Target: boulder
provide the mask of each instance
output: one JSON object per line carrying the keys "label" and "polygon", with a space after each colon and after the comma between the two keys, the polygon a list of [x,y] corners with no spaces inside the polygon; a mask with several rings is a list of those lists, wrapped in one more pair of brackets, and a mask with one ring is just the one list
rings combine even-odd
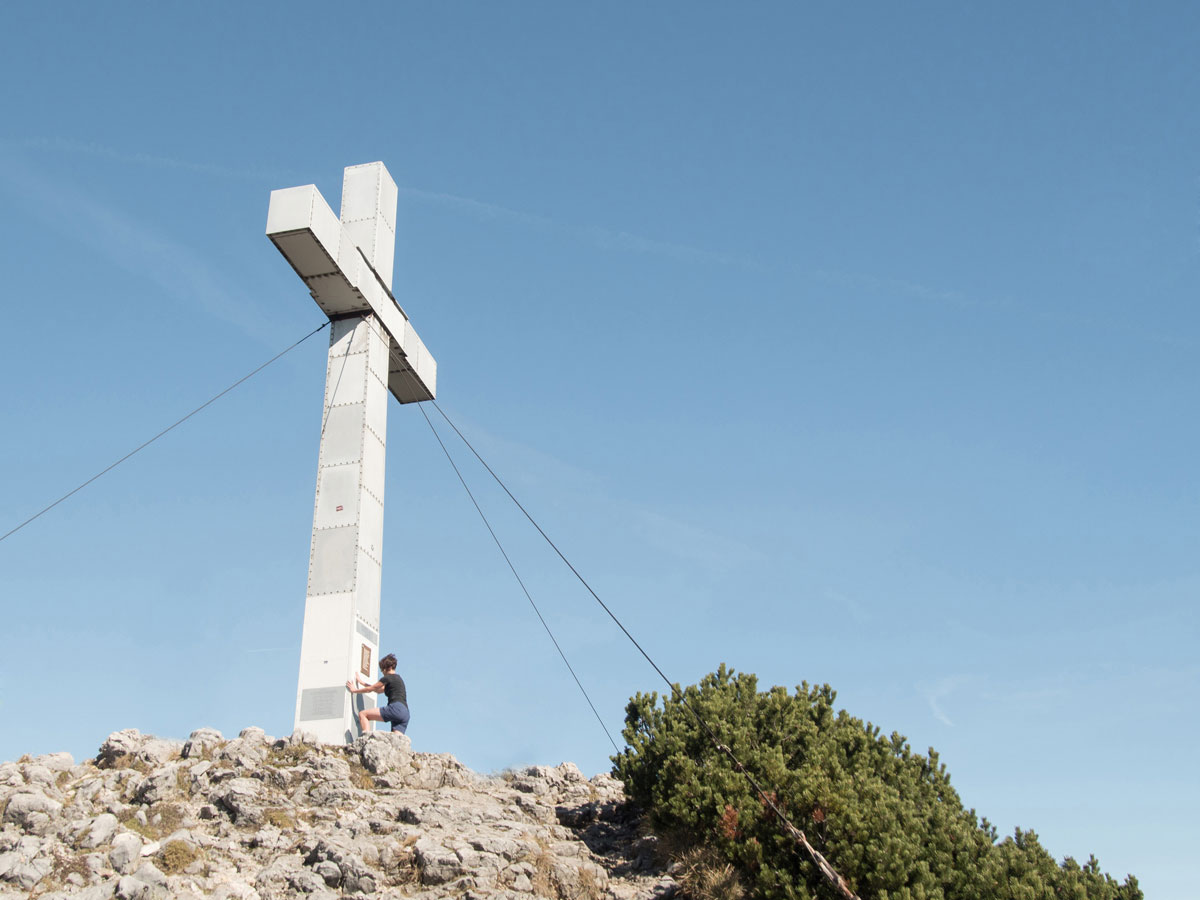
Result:
{"label": "boulder", "polygon": [[106,768],[121,768],[134,760],[143,767],[151,767],[159,765],[178,756],[182,748],[182,742],[157,738],[149,735],[143,735],[136,729],[126,729],[110,734],[102,744],[95,763]]}
{"label": "boulder", "polygon": [[262,733],[262,729],[245,729],[254,732],[248,737],[238,737],[222,746],[217,754],[218,759],[232,762],[235,768],[252,770],[258,767],[266,760],[269,750],[269,744],[259,738]]}
{"label": "boulder", "polygon": [[411,740],[404,734],[397,732],[367,732],[355,741],[354,746],[364,767],[373,774],[383,774],[402,769],[409,769],[412,757]]}
{"label": "boulder", "polygon": [[213,757],[220,746],[225,742],[222,733],[213,728],[203,727],[192,732],[182,748],[182,756],[186,759],[209,759]]}
{"label": "boulder", "polygon": [[57,752],[40,756],[35,758],[35,762],[58,774],[62,772],[71,770],[76,765],[73,756],[67,752]]}
{"label": "boulder", "polygon": [[168,882],[166,875],[150,862],[143,862],[133,874],[133,877],[145,883],[162,887],[166,887]]}
{"label": "boulder", "polygon": [[239,734],[239,738],[249,743],[260,743],[265,745],[269,745],[273,744],[275,739],[267,735],[263,729],[256,726],[250,726],[242,730]]}
{"label": "boulder", "polygon": [[[163,765],[151,771],[137,787],[135,796],[138,802],[145,804],[154,804],[178,796],[180,792],[180,776],[182,767],[187,764],[179,761]],[[183,769],[184,779],[188,780],[188,773]]]}
{"label": "boulder", "polygon": [[223,790],[217,799],[221,806],[227,810],[235,822],[260,822],[262,817],[262,804],[259,800],[262,789],[261,782],[251,778],[235,777],[222,785]]}
{"label": "boulder", "polygon": [[3,881],[10,883],[25,891],[29,891],[52,870],[52,861],[44,856],[33,860],[18,862],[9,868],[2,877]]}
{"label": "boulder", "polygon": [[117,817],[110,813],[105,812],[91,819],[84,828],[78,840],[78,845],[84,849],[94,849],[110,842],[116,833],[119,826]]}
{"label": "boulder", "polygon": [[108,767],[124,762],[124,757],[135,757],[143,742],[142,734],[136,729],[125,729],[110,734],[101,745],[96,761],[97,765]]}
{"label": "boulder", "polygon": [[112,839],[112,848],[108,855],[109,863],[115,871],[122,874],[131,872],[140,858],[143,842],[139,836],[131,832],[122,832]]}
{"label": "boulder", "polygon": [[50,871],[52,866],[52,859],[48,851],[53,843],[51,839],[28,835],[17,838],[12,834],[0,833],[0,837],[6,838],[0,844],[0,884],[14,885],[23,891],[28,891]]}
{"label": "boulder", "polygon": [[134,875],[125,875],[118,880],[115,896],[118,900],[158,900],[169,896],[168,892],[164,886],[146,882]]}
{"label": "boulder", "polygon": [[53,789],[55,786],[57,774],[49,768],[37,762],[25,765],[23,773],[27,784],[40,786],[43,789],[49,788]]}
{"label": "boulder", "polygon": [[39,791],[25,791],[11,796],[4,811],[3,821],[14,823],[28,833],[41,834],[53,829],[53,818],[62,810],[62,805]]}
{"label": "boulder", "polygon": [[414,846],[414,857],[422,884],[431,885],[445,884],[465,874],[466,870],[457,854],[429,837],[421,837]]}
{"label": "boulder", "polygon": [[138,754],[142,761],[151,766],[157,766],[179,757],[183,745],[182,741],[156,738],[149,738],[143,744]]}
{"label": "boulder", "polygon": [[313,746],[317,746],[320,742],[318,738],[314,733],[298,729],[282,741],[284,745],[289,746],[304,745]]}

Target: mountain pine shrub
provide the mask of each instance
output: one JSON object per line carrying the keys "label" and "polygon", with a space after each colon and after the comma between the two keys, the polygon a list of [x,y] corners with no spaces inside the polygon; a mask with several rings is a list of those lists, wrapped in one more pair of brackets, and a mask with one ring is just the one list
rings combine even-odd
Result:
{"label": "mountain pine shrub", "polygon": [[[964,807],[935,751],[917,755],[900,733],[881,737],[880,729],[833,708],[836,694],[830,687],[801,684],[793,695],[780,686],[759,692],[755,675],[735,672],[722,664],[719,670],[680,692],[712,729],[781,808],[863,900],[1144,900],[1133,875],[1121,884],[1102,871],[1094,857],[1082,866],[1069,857],[1058,865],[1030,830],[999,841],[994,827]],[[706,849],[733,866],[754,895],[770,900],[837,900],[837,896],[740,773],[716,747],[678,697],[660,699],[655,692],[636,695],[627,706],[624,734],[628,747],[613,759],[614,772],[659,832]]]}

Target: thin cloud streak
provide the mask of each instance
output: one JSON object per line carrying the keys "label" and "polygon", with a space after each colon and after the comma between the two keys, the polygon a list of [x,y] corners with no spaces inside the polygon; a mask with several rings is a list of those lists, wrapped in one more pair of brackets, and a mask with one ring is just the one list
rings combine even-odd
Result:
{"label": "thin cloud streak", "polygon": [[[447,193],[400,186],[399,191],[403,195],[448,207],[480,221],[505,221],[528,226],[549,228],[584,239],[600,249],[658,256],[684,262],[712,264],[762,271],[769,267],[749,258],[651,238],[625,231],[565,223],[543,215],[522,211],[475,199]],[[97,157],[124,163],[182,170],[228,178],[259,180],[272,179],[280,181],[295,180],[296,174],[282,170],[238,168],[137,152],[131,153],[93,142],[83,142],[63,138],[34,136],[23,138],[0,138],[0,148],[61,152]]]}
{"label": "thin cloud streak", "polygon": [[[500,437],[477,425],[456,420],[457,424],[523,503],[522,494],[530,492],[554,497],[556,506],[579,502],[596,513],[593,525],[600,525],[603,516],[620,525],[613,530],[626,531],[642,543],[680,560],[717,572],[722,572],[766,559],[763,552],[738,540],[699,524],[667,515],[645,504],[618,497],[599,475],[553,456],[524,443]],[[469,484],[476,477],[467,472]],[[531,514],[538,518],[538,513],[531,508]]]}
{"label": "thin cloud streak", "polygon": [[404,195],[451,208],[464,213],[480,221],[506,221],[527,226],[541,227],[572,235],[602,250],[658,256],[684,262],[722,265],[765,272],[768,267],[756,260],[667,241],[658,240],[628,232],[595,226],[583,226],[562,222],[543,215],[525,212],[486,202],[447,193],[427,191],[403,186],[399,191]]}
{"label": "thin cloud streak", "polygon": [[197,307],[254,338],[266,342],[277,340],[277,329],[255,310],[253,299],[223,281],[217,270],[190,248],[153,231],[119,209],[57,179],[52,179],[10,157],[0,165],[0,188],[6,188],[53,227],[77,241],[97,248],[123,269],[152,283],[160,289],[162,297],[169,297],[182,304]]}
{"label": "thin cloud streak", "polygon": [[[543,228],[571,235],[603,251],[653,256],[685,263],[715,265],[765,273],[778,268],[756,259],[648,237],[623,230],[571,224],[542,215],[450,193],[400,186],[400,194],[450,209],[481,222],[506,222],[527,227]],[[58,137],[33,136],[21,138],[0,138],[0,149],[70,153],[135,165],[181,170],[225,178],[301,183],[304,176],[286,170],[241,168],[122,150],[101,144]],[[819,269],[810,273],[816,280],[840,286],[887,293],[913,300],[964,309],[1016,309],[1011,302],[983,299],[958,290],[866,273]],[[1074,326],[1132,336],[1127,326],[1097,318],[1049,313],[1043,310],[1028,315],[1047,324]],[[1154,332],[1137,335],[1140,340],[1181,349],[1194,349],[1197,342],[1175,334]],[[229,319],[242,327],[241,319]],[[264,337],[252,329],[255,337]]]}
{"label": "thin cloud streak", "polygon": [[942,705],[953,693],[965,685],[969,680],[968,676],[957,675],[943,678],[931,686],[917,687],[928,704],[931,712],[935,719],[949,727],[954,727],[954,723],[945,710]]}
{"label": "thin cloud streak", "polygon": [[889,293],[917,300],[944,304],[964,308],[987,308],[997,306],[997,304],[976,299],[956,290],[931,287],[927,285],[897,279],[880,277],[864,273],[857,273],[828,270],[817,270],[813,275],[820,281],[841,286]]}
{"label": "thin cloud streak", "polygon": [[34,136],[23,138],[0,138],[0,148],[59,152],[83,155],[131,164],[188,171],[228,178],[248,179],[287,178],[289,174],[278,169],[254,169],[231,167],[170,157],[159,156],[138,152],[131,153],[93,142],[86,142],[57,137]]}

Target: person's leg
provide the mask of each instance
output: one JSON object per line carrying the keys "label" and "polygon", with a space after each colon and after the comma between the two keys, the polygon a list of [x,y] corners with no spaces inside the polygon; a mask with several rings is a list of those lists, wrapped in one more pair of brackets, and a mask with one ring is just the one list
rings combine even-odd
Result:
{"label": "person's leg", "polygon": [[396,717],[391,723],[391,731],[396,732],[405,733],[410,719],[410,714],[406,705],[402,703],[398,702],[391,707],[395,710]]}
{"label": "person's leg", "polygon": [[368,733],[369,729],[368,725],[368,721],[383,721],[382,716],[378,708],[366,708],[358,712],[361,733]]}

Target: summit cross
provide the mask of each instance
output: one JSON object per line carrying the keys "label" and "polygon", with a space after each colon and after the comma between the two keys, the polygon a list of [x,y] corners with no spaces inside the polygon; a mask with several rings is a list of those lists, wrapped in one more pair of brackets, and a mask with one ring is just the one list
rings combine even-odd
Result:
{"label": "summit cross", "polygon": [[313,184],[272,191],[265,233],[305,283],[318,306],[330,317],[331,326],[294,726],[312,732],[324,743],[346,743],[359,734],[357,712],[364,707],[364,694],[350,695],[344,683],[359,673],[373,681],[380,648],[380,606],[387,407],[389,391],[401,404],[434,399],[436,387],[436,364],[391,292],[398,190],[381,161],[345,168],[339,219]]}

